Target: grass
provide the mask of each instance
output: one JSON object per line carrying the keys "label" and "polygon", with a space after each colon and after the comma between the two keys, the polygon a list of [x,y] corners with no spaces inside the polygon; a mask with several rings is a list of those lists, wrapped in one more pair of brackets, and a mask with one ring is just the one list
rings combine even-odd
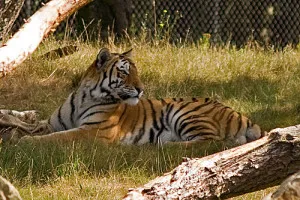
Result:
{"label": "grass", "polygon": [[[206,45],[190,45],[176,46],[162,42],[150,43],[135,39],[118,44],[88,44],[80,42],[68,41],[60,42],[50,39],[40,46],[38,50],[12,73],[0,80],[0,109],[30,110],[35,109],[40,111],[41,118],[47,118],[64,100],[77,83],[80,76],[92,61],[101,47],[105,46],[117,52],[121,52],[133,47],[135,53],[134,58],[142,80],[145,84],[146,97],[214,97],[237,110],[248,116],[265,130],[298,124],[300,117],[300,96],[299,92],[300,88],[300,51],[287,48],[284,52],[267,51],[246,47],[242,49],[228,48],[210,48]],[[63,146],[56,145],[40,146],[10,146],[4,145],[0,146],[0,174],[10,180],[16,185],[24,199],[120,199],[126,192],[128,188],[142,185],[157,176],[169,171],[180,163],[183,157],[200,157],[223,149],[220,145],[213,143],[187,149],[177,145],[167,146],[120,146],[116,145],[108,146],[96,143],[88,144],[83,142],[67,144]],[[40,55],[66,43],[74,43],[79,46],[80,51],[64,58],[51,60],[39,57]],[[241,196],[233,199],[259,199],[274,188]]]}

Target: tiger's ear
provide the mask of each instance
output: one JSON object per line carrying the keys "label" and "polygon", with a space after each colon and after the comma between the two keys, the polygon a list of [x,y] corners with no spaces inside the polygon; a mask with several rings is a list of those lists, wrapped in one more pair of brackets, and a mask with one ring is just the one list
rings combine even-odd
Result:
{"label": "tiger's ear", "polygon": [[104,48],[102,48],[98,54],[97,57],[96,62],[96,66],[98,70],[102,68],[105,62],[109,60],[111,58],[111,54],[109,50],[110,49]]}
{"label": "tiger's ear", "polygon": [[133,49],[131,49],[127,51],[121,54],[121,55],[125,56],[129,58],[131,58],[133,53],[132,54]]}

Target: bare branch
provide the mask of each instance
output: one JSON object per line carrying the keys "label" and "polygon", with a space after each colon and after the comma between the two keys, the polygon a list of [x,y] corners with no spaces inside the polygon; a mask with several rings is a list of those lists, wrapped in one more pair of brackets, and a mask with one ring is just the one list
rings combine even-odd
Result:
{"label": "bare branch", "polygon": [[21,28],[4,46],[0,47],[0,77],[13,70],[29,56],[37,48],[41,41],[51,33],[55,31],[55,29],[59,24],[62,21],[81,7],[92,1],[93,0],[52,0],[40,9],[32,16],[31,16]]}

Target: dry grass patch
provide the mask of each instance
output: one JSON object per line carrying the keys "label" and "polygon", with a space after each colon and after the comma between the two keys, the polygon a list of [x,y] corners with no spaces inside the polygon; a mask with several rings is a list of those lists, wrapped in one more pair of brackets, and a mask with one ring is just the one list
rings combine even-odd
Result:
{"label": "dry grass patch", "polygon": [[[93,199],[105,200],[120,199],[123,197],[127,190],[126,188],[137,186],[142,183],[137,183],[130,178],[123,174],[117,172],[111,175],[113,176],[105,177],[101,177],[92,175],[90,176],[80,176],[76,175],[69,177],[63,177],[46,184],[28,185],[24,187],[19,187],[21,196],[25,199],[50,199],[76,199],[80,200]],[[145,181],[146,177],[141,178]]]}

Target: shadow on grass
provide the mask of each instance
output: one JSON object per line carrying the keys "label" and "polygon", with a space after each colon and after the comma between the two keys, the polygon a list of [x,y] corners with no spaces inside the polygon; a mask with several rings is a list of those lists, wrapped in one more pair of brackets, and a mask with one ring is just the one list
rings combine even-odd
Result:
{"label": "shadow on grass", "polygon": [[272,81],[264,78],[255,78],[242,75],[228,81],[212,81],[205,79],[194,79],[187,77],[183,79],[175,80],[169,82],[166,80],[160,85],[157,85],[158,80],[159,74],[154,72],[152,72],[141,76],[146,84],[146,94],[147,92],[147,87],[151,87],[151,85],[156,85],[152,92],[159,98],[164,97],[168,93],[175,94],[174,98],[175,97],[179,97],[176,94],[182,94],[182,97],[217,97],[222,102],[234,102],[238,106],[230,105],[235,107],[246,108],[247,112],[247,116],[260,125],[263,129],[268,131],[274,128],[294,125],[299,123],[300,115],[300,103],[298,103],[298,99],[300,99],[300,94],[296,91],[288,96],[277,98],[281,95],[282,89],[282,83],[276,80]]}
{"label": "shadow on grass", "polygon": [[[153,72],[142,75],[145,85],[149,87],[155,85],[155,89],[154,93],[159,97],[165,97],[166,90],[175,91],[180,91],[178,92],[186,96],[195,97],[206,97],[212,94],[220,96],[223,100],[236,99],[240,100],[244,100],[257,103],[275,103],[275,97],[278,91],[280,86],[278,82],[268,80],[263,78],[259,78],[255,79],[249,76],[239,76],[232,80],[228,81],[212,81],[205,79],[197,78],[199,79],[194,79],[187,77],[180,81],[176,80],[169,81],[167,80],[163,83],[159,85],[157,83],[161,81],[159,81],[159,73]],[[145,91],[147,92],[147,88]]]}
{"label": "shadow on grass", "polygon": [[251,117],[254,118],[256,123],[260,124],[265,131],[269,131],[276,128],[281,128],[295,125],[300,124],[300,117],[299,106],[300,104],[295,104],[287,107],[283,106],[281,107],[268,107],[264,109],[261,109],[251,113],[250,114]]}

